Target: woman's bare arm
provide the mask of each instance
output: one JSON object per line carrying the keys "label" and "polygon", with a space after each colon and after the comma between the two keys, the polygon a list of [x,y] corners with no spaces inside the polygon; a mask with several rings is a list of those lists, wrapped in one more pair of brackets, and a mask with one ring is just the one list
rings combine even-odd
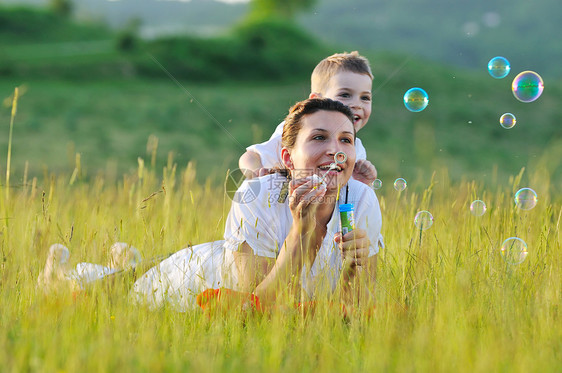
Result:
{"label": "woman's bare arm", "polygon": [[315,188],[311,177],[302,179],[291,181],[289,205],[293,219],[293,223],[289,232],[273,265],[271,261],[255,255],[253,250],[245,241],[241,246],[235,257],[239,273],[240,288],[252,292],[259,297],[262,302],[274,301],[281,290],[293,288],[299,284],[300,276],[303,266],[311,268],[326,232],[326,225],[333,211],[325,211],[321,218],[317,214],[320,199],[325,195],[326,186]]}
{"label": "woman's bare arm", "polygon": [[235,261],[237,266],[240,289],[247,292],[253,292],[263,302],[269,302],[274,301],[281,290],[293,290],[299,286],[300,275],[304,264],[310,269],[315,258],[324,236],[321,231],[304,232],[297,227],[293,226],[280,251],[279,257],[275,260],[255,255],[252,249],[245,241],[241,246],[239,251],[234,253]]}
{"label": "woman's bare arm", "polygon": [[273,258],[268,258],[255,255],[253,249],[245,242],[240,245],[239,250],[233,253],[238,273],[239,286],[241,291],[252,293],[255,288],[265,277],[271,270],[275,262]]}

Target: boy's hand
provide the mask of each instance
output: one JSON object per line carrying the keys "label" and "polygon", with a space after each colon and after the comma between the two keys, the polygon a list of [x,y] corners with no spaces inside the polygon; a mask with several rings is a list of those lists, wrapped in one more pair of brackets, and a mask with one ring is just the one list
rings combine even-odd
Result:
{"label": "boy's hand", "polygon": [[355,165],[352,175],[354,179],[364,183],[370,187],[377,177],[377,171],[374,165],[370,161],[366,160],[358,160]]}
{"label": "boy's hand", "polygon": [[246,179],[252,179],[256,177],[259,177],[271,174],[275,172],[275,169],[265,168],[266,167],[262,167],[254,171],[247,169],[241,170],[243,174]]}
{"label": "boy's hand", "polygon": [[259,177],[271,174],[275,172],[275,170],[273,169],[263,167],[258,170],[257,171],[257,175],[255,176]]}

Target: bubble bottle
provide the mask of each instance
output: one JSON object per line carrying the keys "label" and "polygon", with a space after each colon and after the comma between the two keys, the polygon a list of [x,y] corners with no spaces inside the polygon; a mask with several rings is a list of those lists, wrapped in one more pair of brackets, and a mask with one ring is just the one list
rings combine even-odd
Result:
{"label": "bubble bottle", "polygon": [[355,229],[354,211],[354,207],[353,203],[343,204],[339,205],[340,215],[341,229],[342,235],[344,235],[351,231]]}

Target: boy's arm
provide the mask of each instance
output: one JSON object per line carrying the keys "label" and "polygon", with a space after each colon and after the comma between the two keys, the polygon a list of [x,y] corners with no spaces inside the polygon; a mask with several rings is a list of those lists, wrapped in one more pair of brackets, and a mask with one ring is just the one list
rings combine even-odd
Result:
{"label": "boy's arm", "polygon": [[243,173],[246,178],[252,178],[259,175],[259,170],[263,167],[260,155],[255,152],[251,151],[247,151],[239,158],[239,167]]}
{"label": "boy's arm", "polygon": [[270,139],[262,143],[253,145],[247,148],[247,150],[240,158],[239,163],[239,167],[247,178],[258,177],[272,173],[272,170],[276,168],[282,168],[282,162],[280,154],[281,148],[281,137],[284,121],[277,128],[270,138]]}

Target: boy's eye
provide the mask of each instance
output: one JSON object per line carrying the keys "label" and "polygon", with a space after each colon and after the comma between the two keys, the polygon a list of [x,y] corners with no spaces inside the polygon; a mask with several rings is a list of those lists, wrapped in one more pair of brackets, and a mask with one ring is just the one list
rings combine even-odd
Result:
{"label": "boy's eye", "polygon": [[367,101],[371,101],[371,97],[369,96],[364,96],[363,95],[362,100]]}
{"label": "boy's eye", "polygon": [[348,93],[341,93],[339,96],[343,98],[349,98],[350,96],[350,94]]}

